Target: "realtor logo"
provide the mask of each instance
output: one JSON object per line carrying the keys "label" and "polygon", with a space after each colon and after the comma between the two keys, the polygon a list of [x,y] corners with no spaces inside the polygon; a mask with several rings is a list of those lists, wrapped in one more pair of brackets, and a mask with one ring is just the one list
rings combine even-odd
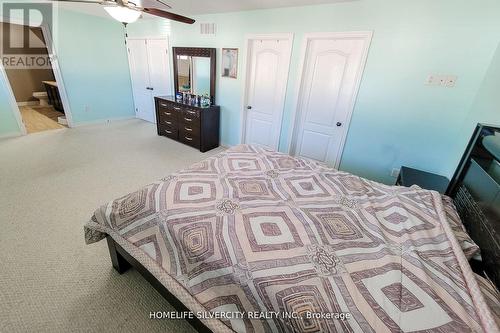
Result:
{"label": "realtor logo", "polygon": [[7,69],[47,69],[51,68],[50,55],[50,39],[53,34],[54,26],[55,8],[54,4],[45,2],[27,1],[25,2],[18,1],[14,2],[2,2],[0,17],[3,17],[0,29],[1,48],[0,53],[3,66]]}

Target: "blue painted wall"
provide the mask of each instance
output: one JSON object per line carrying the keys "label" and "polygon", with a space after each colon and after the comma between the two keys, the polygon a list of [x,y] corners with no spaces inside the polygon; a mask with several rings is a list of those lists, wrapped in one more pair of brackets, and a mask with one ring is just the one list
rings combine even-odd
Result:
{"label": "blue painted wall", "polygon": [[[406,165],[450,176],[456,165],[455,149],[459,130],[466,119],[491,62],[500,38],[500,2],[496,0],[483,0],[479,6],[475,1],[435,0],[362,0],[337,4],[197,16],[197,22],[213,22],[217,24],[217,36],[204,36],[199,34],[199,24],[193,26],[172,23],[171,46],[218,47],[217,73],[220,73],[220,47],[235,47],[240,49],[239,74],[245,68],[244,34],[252,33],[295,32],[295,38],[279,150],[285,151],[291,130],[291,115],[294,108],[293,102],[297,86],[300,50],[304,32],[373,30],[374,35],[341,163],[341,168],[366,177],[388,183],[395,182],[390,175],[391,169]],[[217,74],[217,102],[222,106],[222,142],[231,145],[240,143],[241,102],[244,83],[241,74],[237,80],[222,78]],[[429,74],[455,74],[460,78],[454,89],[424,85]]]}
{"label": "blue painted wall", "polygon": [[7,91],[5,89],[5,84],[7,84],[0,79],[0,137],[5,136],[14,135],[20,132],[18,125],[13,113],[12,113],[10,104],[9,104]]}
{"label": "blue painted wall", "polygon": [[154,19],[150,18],[148,19],[141,19],[127,26],[127,33],[129,37],[136,38],[152,38],[157,37],[168,38],[171,33],[171,21],[163,19]]}
{"label": "blue painted wall", "polygon": [[465,126],[472,127],[478,122],[493,124],[500,126],[500,44],[491,63],[470,112]]}
{"label": "blue painted wall", "polygon": [[[58,28],[54,36],[54,40],[62,74],[69,100],[75,125],[102,120],[131,117],[135,116],[133,102],[127,56],[124,44],[124,34],[123,27],[120,23],[113,20],[60,9],[58,13]],[[7,92],[5,84],[0,81],[0,136],[20,132],[7,100]]]}
{"label": "blue painted wall", "polygon": [[462,125],[458,130],[455,137],[457,144],[451,149],[455,159],[455,165],[458,165],[460,159],[477,123],[482,123],[499,126],[500,128],[500,43],[493,59],[481,84],[477,94],[467,116]]}
{"label": "blue painted wall", "polygon": [[59,15],[60,21],[58,35],[59,40],[56,45],[62,73],[75,123],[93,122],[98,120],[131,117],[135,116],[131,86],[130,75],[125,44],[123,25],[115,20],[91,16],[69,11],[62,11]]}

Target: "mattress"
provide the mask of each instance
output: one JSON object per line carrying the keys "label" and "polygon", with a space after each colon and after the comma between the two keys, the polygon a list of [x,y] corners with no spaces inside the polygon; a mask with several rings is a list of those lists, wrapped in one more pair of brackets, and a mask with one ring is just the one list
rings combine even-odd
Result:
{"label": "mattress", "polygon": [[208,327],[215,332],[404,332],[414,331],[437,332],[493,332],[498,330],[465,257],[446,217],[447,204],[438,193],[417,188],[388,186],[329,168],[321,163],[293,157],[257,146],[239,145],[99,207],[85,227],[86,242],[90,244],[110,236],[146,268]]}

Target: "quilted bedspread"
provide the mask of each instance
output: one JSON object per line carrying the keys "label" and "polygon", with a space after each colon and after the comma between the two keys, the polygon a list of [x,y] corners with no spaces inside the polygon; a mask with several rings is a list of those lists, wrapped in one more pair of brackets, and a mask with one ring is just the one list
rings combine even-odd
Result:
{"label": "quilted bedspread", "polygon": [[[86,243],[93,243],[109,235],[142,264],[181,301],[193,311],[243,313],[242,317],[204,318],[203,322],[214,331],[265,332],[489,332],[498,331],[465,258],[448,224],[443,201],[438,193],[414,187],[409,188],[384,185],[329,168],[323,164],[248,145],[239,145],[102,206],[85,226]],[[265,318],[254,319],[257,313]]]}

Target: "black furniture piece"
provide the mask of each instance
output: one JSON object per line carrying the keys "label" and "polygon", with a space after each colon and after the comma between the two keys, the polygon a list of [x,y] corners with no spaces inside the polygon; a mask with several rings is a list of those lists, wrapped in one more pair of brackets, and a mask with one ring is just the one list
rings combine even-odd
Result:
{"label": "black furniture piece", "polygon": [[158,135],[164,136],[181,142],[198,149],[203,153],[219,146],[220,116],[220,106],[213,106],[205,107],[195,106],[175,101],[174,96],[166,96],[164,97],[155,97],[157,128]]}
{"label": "black furniture piece", "polygon": [[475,266],[480,267],[479,273],[485,273],[499,288],[500,284],[500,126],[478,124],[463,155],[459,165],[445,193],[453,198],[459,214],[472,239],[476,242],[481,249],[482,262],[477,262]]}
{"label": "black furniture piece", "polygon": [[408,186],[417,185],[424,189],[437,191],[443,195],[448,187],[449,181],[446,177],[427,172],[412,168],[404,166],[402,166],[396,184],[397,185],[410,187]]}
{"label": "black furniture piece", "polygon": [[59,93],[57,81],[42,81],[45,87],[47,93],[48,99],[48,103],[54,107],[54,109],[60,112],[64,113],[64,110],[61,98]]}
{"label": "black furniture piece", "polygon": [[[177,312],[181,313],[190,311],[189,309],[162,285],[151,272],[146,269],[145,267],[129,254],[117,243],[108,235],[106,238],[111,259],[113,268],[120,274],[125,273],[128,269],[132,267],[138,271],[168,302]],[[212,331],[208,328],[197,318],[193,317],[184,319],[199,333],[212,333]]]}

